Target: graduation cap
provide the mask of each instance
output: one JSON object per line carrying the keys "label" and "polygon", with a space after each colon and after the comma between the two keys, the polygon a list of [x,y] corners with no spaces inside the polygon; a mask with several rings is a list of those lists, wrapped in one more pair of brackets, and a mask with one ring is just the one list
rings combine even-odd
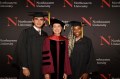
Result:
{"label": "graduation cap", "polygon": [[30,13],[29,16],[38,17],[44,17],[48,16],[48,12],[28,12]]}
{"label": "graduation cap", "polygon": [[48,11],[44,11],[46,12],[29,12],[29,16],[32,16],[33,18],[36,17],[48,17],[48,21],[50,25],[50,12]]}
{"label": "graduation cap", "polygon": [[81,27],[82,33],[81,37],[83,38],[83,30],[83,26],[85,26],[85,23],[84,22],[74,21],[70,21],[69,23],[68,21],[68,25],[71,27],[73,27],[77,26],[82,27],[82,29]]}
{"label": "graduation cap", "polygon": [[53,28],[53,24],[58,23],[59,24],[64,28],[65,23],[64,23],[61,21],[57,19],[50,19],[50,24]]}
{"label": "graduation cap", "polygon": [[84,22],[74,21],[70,21],[69,23],[68,21],[68,25],[72,27],[77,26],[83,27],[85,24]]}

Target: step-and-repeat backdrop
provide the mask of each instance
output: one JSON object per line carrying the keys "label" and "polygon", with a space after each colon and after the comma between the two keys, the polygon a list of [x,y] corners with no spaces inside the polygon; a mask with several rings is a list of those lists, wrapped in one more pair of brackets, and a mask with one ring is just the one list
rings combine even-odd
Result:
{"label": "step-and-repeat backdrop", "polygon": [[[82,21],[86,23],[86,25],[84,28],[84,35],[85,35],[92,39],[93,44],[95,52],[97,64],[99,69],[99,73],[102,79],[120,79],[120,0],[0,0],[0,79],[17,79],[18,71],[15,67],[10,64],[14,60],[13,55],[17,40],[21,31],[24,29],[32,26],[32,17],[28,15],[28,11],[29,12],[48,11],[46,12],[50,13],[50,17],[61,19],[62,21],[66,23],[72,20]],[[43,29],[50,35],[51,33],[51,27],[48,26],[47,22],[45,26]],[[66,29],[67,30],[62,33],[66,37],[70,29],[68,26]],[[45,21],[49,21],[47,17]]]}

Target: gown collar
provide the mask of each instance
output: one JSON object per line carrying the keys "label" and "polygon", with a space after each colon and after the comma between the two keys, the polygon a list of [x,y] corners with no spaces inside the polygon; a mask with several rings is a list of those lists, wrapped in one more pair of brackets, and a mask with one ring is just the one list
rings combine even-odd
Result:
{"label": "gown collar", "polygon": [[59,41],[64,40],[64,37],[62,36],[51,35],[49,38],[49,39]]}

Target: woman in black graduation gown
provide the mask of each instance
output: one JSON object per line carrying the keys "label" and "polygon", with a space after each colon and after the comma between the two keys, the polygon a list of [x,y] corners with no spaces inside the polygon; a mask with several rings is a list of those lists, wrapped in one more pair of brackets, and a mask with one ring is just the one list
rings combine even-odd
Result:
{"label": "woman in black graduation gown", "polygon": [[21,32],[23,33],[21,33],[17,42],[16,51],[16,61],[20,67],[20,75],[19,79],[42,79],[42,53],[43,42],[45,38],[47,35],[47,33],[42,30],[42,26],[43,27],[45,23],[45,18],[43,17],[47,16],[47,14],[43,12],[34,12],[36,13],[32,13],[31,16],[33,16],[33,20],[32,20],[34,25],[33,26],[26,29]]}
{"label": "woman in black graduation gown", "polygon": [[94,54],[94,50],[93,48],[91,39],[85,36],[83,36],[83,25],[85,25],[80,22],[74,21],[72,21],[69,23],[71,27],[71,30],[68,37],[69,41],[69,53],[71,66],[72,72],[72,77],[71,75],[70,79],[88,79],[89,77],[89,73],[92,72],[96,71],[97,70],[95,58]]}
{"label": "woman in black graduation gown", "polygon": [[68,39],[62,36],[61,35],[62,28],[64,27],[64,23],[57,19],[51,19],[51,22],[50,20],[52,27],[53,33],[54,34],[50,36],[45,39],[43,49],[43,74],[45,75],[45,79],[67,79],[67,75],[70,75],[71,73],[69,58],[68,53]]}

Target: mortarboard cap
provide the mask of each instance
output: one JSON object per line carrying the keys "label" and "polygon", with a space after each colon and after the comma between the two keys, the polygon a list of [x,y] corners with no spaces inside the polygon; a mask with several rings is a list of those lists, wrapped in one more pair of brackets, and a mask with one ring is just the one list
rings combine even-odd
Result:
{"label": "mortarboard cap", "polygon": [[48,12],[28,12],[30,13],[29,16],[38,17],[44,17],[48,16]]}
{"label": "mortarboard cap", "polygon": [[64,28],[65,23],[64,23],[61,21],[57,19],[50,19],[50,24],[52,27],[54,23],[58,23],[59,24]]}
{"label": "mortarboard cap", "polygon": [[86,24],[85,23],[77,21],[71,21],[67,24],[69,24],[69,26],[74,27],[74,26],[78,26],[82,27]]}

